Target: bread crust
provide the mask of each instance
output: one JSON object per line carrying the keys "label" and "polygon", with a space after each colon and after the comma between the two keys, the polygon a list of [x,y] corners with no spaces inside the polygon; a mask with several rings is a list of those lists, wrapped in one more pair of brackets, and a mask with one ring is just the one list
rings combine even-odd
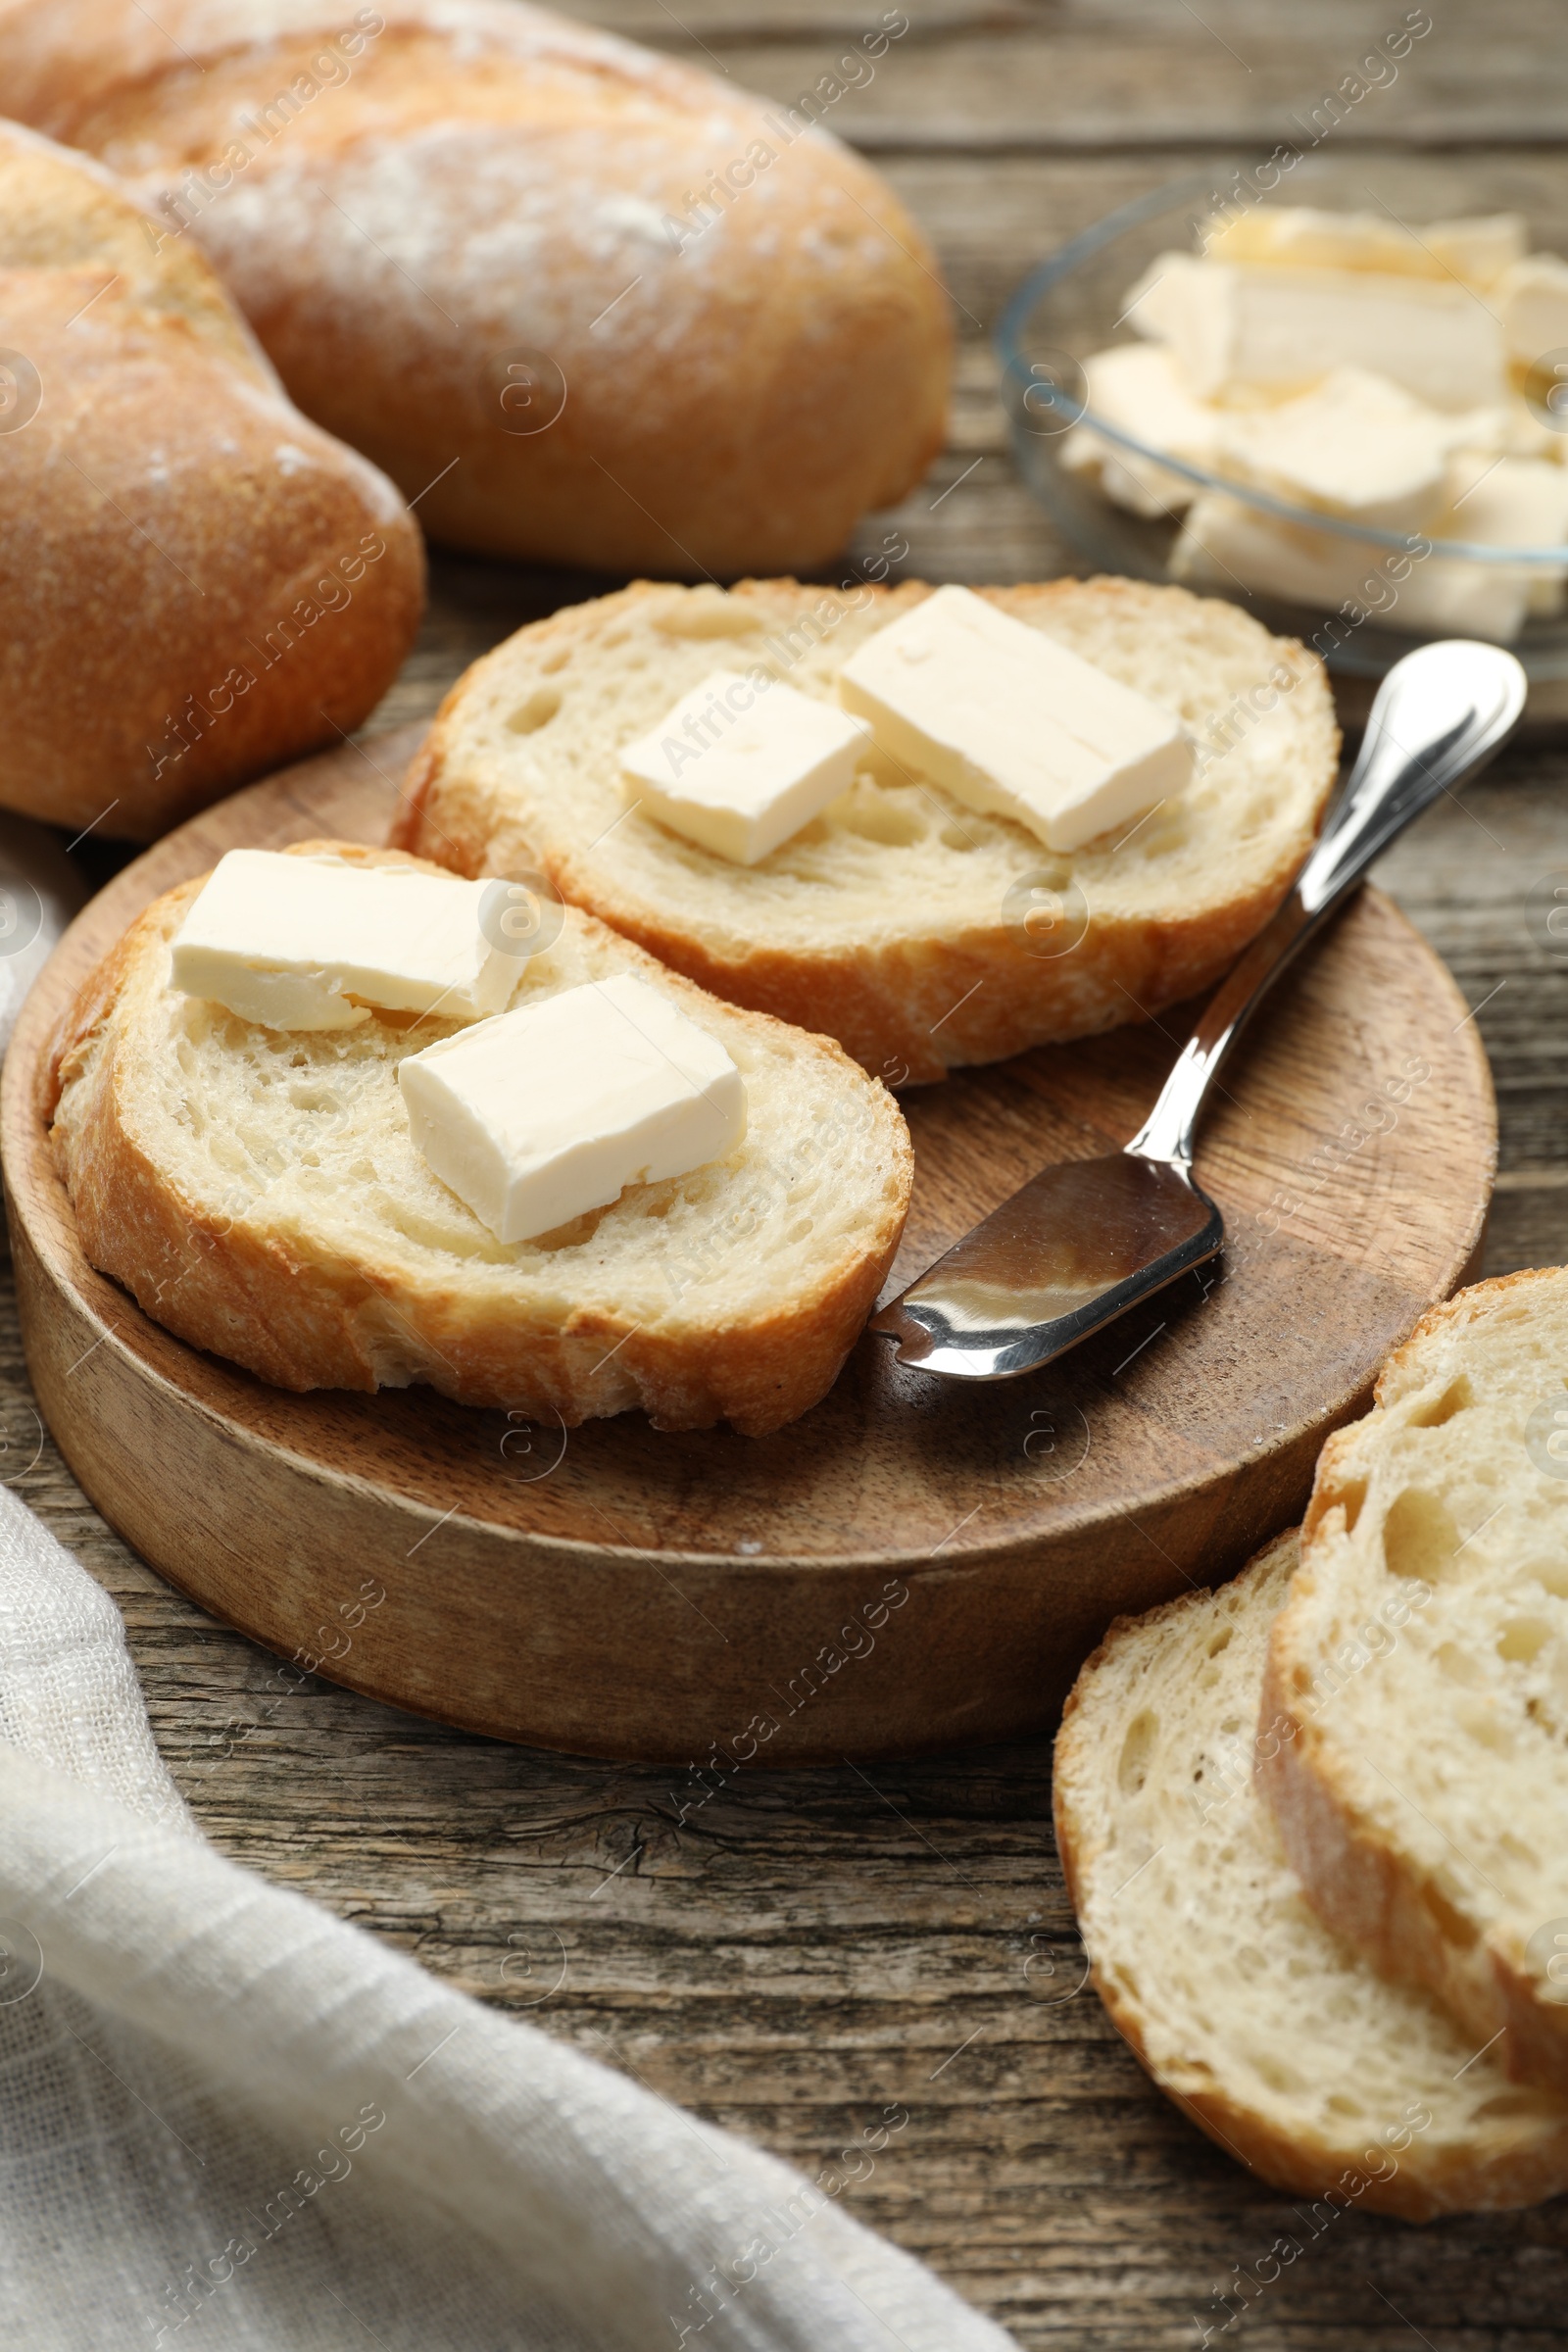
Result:
{"label": "bread crust", "polygon": [[[931,924],[918,908],[870,936],[837,948],[770,945],[761,918],[750,932],[715,936],[673,898],[624,886],[593,849],[580,850],[538,796],[523,808],[478,750],[470,710],[536,646],[579,642],[670,590],[646,581],[525,629],[471,668],[449,693],[410,774],[393,840],[470,876],[535,860],[561,891],[713,995],[839,1039],[864,1067],[895,1085],[935,1081],[954,1066],[997,1060],[1040,1044],[1083,1037],[1149,1016],[1212,985],[1273,913],[1308,850],[1335,779],[1339,735],[1321,663],[1297,643],[1257,637],[1292,682],[1319,743],[1317,782],[1302,822],[1273,846],[1238,855],[1226,875],[1152,913],[1090,905],[1086,935],[1071,953],[1044,958],[1000,904],[957,929]],[[1093,605],[1149,624],[1204,610],[1188,592],[1110,578],[977,591],[1005,611],[1029,619]],[[740,581],[731,596],[762,610],[766,626],[782,631],[807,608],[846,603],[791,579]],[[848,605],[893,617],[932,592],[923,582],[886,588],[856,582]],[[1069,864],[1040,848],[1042,868]]]}
{"label": "bread crust", "polygon": [[[1568,2109],[1559,2131],[1537,2132],[1528,2144],[1508,2145],[1506,2131],[1490,2134],[1484,2144],[1461,2147],[1414,2138],[1388,2180],[1348,2164],[1346,2145],[1332,2146],[1318,2133],[1287,2133],[1257,2107],[1233,2096],[1198,2060],[1179,2068],[1151,2054],[1147,2009],[1118,1974],[1092,1960],[1091,1979],[1113,2023],[1151,2077],[1216,2144],[1276,2186],[1298,2196],[1338,2199],[1338,2211],[1353,2207],[1417,2223],[1463,2211],[1512,2209],[1557,2195],[1568,2185]],[[1086,1878],[1093,1861],[1091,1808],[1073,1803],[1073,1786],[1081,1770],[1079,1747],[1092,1748],[1095,1735],[1085,1722],[1086,1701],[1100,1676],[1129,1639],[1168,1625],[1173,1631],[1210,1596],[1196,1592],[1165,1604],[1142,1618],[1117,1618],[1083,1668],[1066,1703],[1055,1748],[1054,1805],[1055,1837],[1070,1898],[1080,1915],[1086,1907]],[[1239,1574],[1243,1581],[1292,1543],[1295,1531],[1289,1531],[1258,1552]],[[1280,2033],[1288,2038],[1291,2019],[1281,2016]]]}
{"label": "bread crust", "polygon": [[[1483,1934],[1456,1909],[1433,1875],[1422,1870],[1364,1811],[1337,1749],[1298,1693],[1312,1690],[1317,1662],[1305,1628],[1319,1595],[1324,1535],[1334,1514],[1355,1516],[1362,1483],[1351,1470],[1368,1423],[1336,1432],[1322,1450],[1303,1526],[1301,1563],[1271,1636],[1259,1721],[1266,1734],[1258,1766],[1288,1852],[1319,1916],[1389,1978],[1425,1984],[1463,2024],[1480,2048],[1499,2038],[1500,2061],[1513,2080],[1568,2093],[1568,2009],[1543,2000],[1514,1940],[1503,1926]],[[1560,1269],[1528,1269],[1473,1286],[1428,1311],[1378,1376],[1374,1412],[1386,1408],[1433,1337],[1475,1318],[1500,1298],[1523,1295]]]}
{"label": "bread crust", "polygon": [[[302,409],[374,459],[414,499],[432,537],[488,553],[693,577],[826,563],[862,513],[898,503],[943,444],[953,331],[933,254],[885,181],[808,118],[744,96],[729,82],[512,0],[383,0],[380,8],[166,0],[154,28],[121,0],[12,0],[0,9],[0,76],[15,114],[121,169],[215,260]],[[544,367],[509,386],[509,365]]]}
{"label": "bread crust", "polygon": [[[280,1388],[362,1390],[418,1379],[459,1402],[559,1418],[563,1426],[639,1406],[666,1430],[704,1428],[723,1419],[744,1436],[761,1436],[797,1417],[826,1394],[862,1326],[899,1245],[912,1181],[912,1150],[899,1109],[879,1086],[870,1095],[878,1142],[894,1179],[854,1248],[822,1267],[814,1283],[747,1318],[707,1328],[689,1323],[638,1328],[630,1316],[590,1307],[549,1314],[522,1297],[476,1296],[459,1272],[392,1265],[364,1250],[335,1250],[318,1234],[286,1238],[235,1220],[181,1186],[149,1147],[137,1110],[145,1054],[136,1019],[151,992],[161,993],[165,947],[206,876],[154,902],[84,985],[60,1026],[40,1105],[89,1261],[123,1286],[149,1315],[187,1342],[228,1358]],[[617,964],[650,980],[699,1020],[721,1009],[616,939]],[[312,841],[292,854],[329,853],[362,863],[412,863],[397,853]],[[775,1043],[777,1024],[722,1007],[725,1029]],[[830,1039],[791,1038],[792,1051],[847,1069],[847,1059]],[[568,910],[586,936],[609,939],[600,926]]]}
{"label": "bread crust", "polygon": [[7,341],[37,373],[39,408],[4,440],[6,496],[0,506],[0,699],[8,726],[0,804],[55,823],[150,840],[239,783],[359,725],[391,683],[418,626],[424,563],[416,527],[389,481],[295,411],[203,256],[190,244],[155,253],[153,225],[104,170],[12,124],[0,126],[0,292]]}

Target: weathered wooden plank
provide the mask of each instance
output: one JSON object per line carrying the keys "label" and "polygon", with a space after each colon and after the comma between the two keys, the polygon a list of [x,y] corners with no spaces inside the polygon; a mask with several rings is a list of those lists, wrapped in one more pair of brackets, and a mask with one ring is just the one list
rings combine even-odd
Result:
{"label": "weathered wooden plank", "polygon": [[1568,967],[1544,927],[1554,878],[1568,882],[1568,798],[1562,750],[1518,751],[1465,793],[1463,806],[1445,801],[1379,865],[1378,876],[1444,955],[1472,1004],[1492,1061],[1499,1107],[1499,1164],[1505,1172],[1521,1171],[1494,1213],[1489,1271],[1568,1258],[1568,1190],[1529,1194],[1526,1171],[1558,1168],[1568,1159]]}
{"label": "weathered wooden plank", "polygon": [[[728,49],[808,42],[831,47],[855,39],[882,22],[884,11],[878,6],[856,5],[856,0],[765,0],[765,5],[752,6],[749,0],[695,0],[674,10],[659,0],[562,0],[554,12],[662,50],[702,53],[705,45],[721,55]],[[1054,0],[917,0],[911,15],[913,36],[934,41],[973,32],[1046,32],[1064,16]]]}
{"label": "weathered wooden plank", "polygon": [[[1349,0],[1306,13],[1244,4],[1186,9],[1176,0],[1121,0],[1107,7],[944,6],[857,12],[825,5],[770,6],[760,18],[737,0],[667,10],[660,0],[624,0],[612,11],[578,0],[566,11],[684,57],[772,100],[789,104],[815,90],[827,103],[829,127],[870,151],[942,144],[975,151],[1122,148],[1233,142],[1311,145],[1328,132],[1337,143],[1554,144],[1568,96],[1568,61],[1550,0],[1415,11]],[[909,27],[868,60],[865,44],[903,17]],[[1428,18],[1429,31],[1406,38],[1407,14]]]}
{"label": "weathered wooden plank", "polygon": [[[955,305],[956,325],[966,339],[986,334],[1024,271],[1067,239],[1134,197],[1206,178],[1218,189],[1239,158],[1236,150],[1215,145],[1178,154],[1165,149],[1072,159],[1011,155],[984,159],[928,153],[879,159],[880,167],[935,244]],[[1344,201],[1376,207],[1364,188],[1375,174],[1378,193],[1410,222],[1438,218],[1457,204],[1484,211],[1516,209],[1525,213],[1539,245],[1568,252],[1568,172],[1559,159],[1490,149],[1465,158],[1457,186],[1453,162],[1435,154],[1407,153],[1353,160]]]}

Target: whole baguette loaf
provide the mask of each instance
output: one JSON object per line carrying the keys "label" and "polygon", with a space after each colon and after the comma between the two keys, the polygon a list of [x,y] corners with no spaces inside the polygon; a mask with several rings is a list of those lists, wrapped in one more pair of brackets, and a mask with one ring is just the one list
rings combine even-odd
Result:
{"label": "whole baguette loaf", "polygon": [[294,409],[201,252],[191,243],[170,244],[104,169],[15,124],[0,124],[0,336],[8,398],[0,428],[0,705],[7,722],[0,805],[73,828],[149,840],[248,777],[335,738],[365,718],[393,679],[418,626],[424,564],[417,529],[391,482]]}
{"label": "whole baguette loaf", "polygon": [[[398,1060],[455,1030],[438,1017],[379,1016],[346,1032],[271,1032],[170,987],[170,941],[202,883],[195,880],[154,902],[82,990],[55,1045],[52,1139],[87,1256],[169,1329],[286,1389],[373,1389],[423,1381],[459,1401],[580,1421],[642,1406],[665,1429],[704,1428],[723,1418],[744,1435],[762,1435],[806,1411],[831,1385],[888,1271],[907,1210],[913,1157],[898,1106],[832,1043],[714,1002],[578,910],[564,907],[559,937],[520,965],[513,1005],[621,971],[640,974],[720,1040],[741,1070],[748,1097],[748,1133],[731,1155],[672,1179],[628,1187],[617,1201],[529,1242],[504,1246],[434,1175],[414,1146],[396,1075]],[[402,864],[397,853],[308,842],[292,854]]]}
{"label": "whole baguette loaf", "polygon": [[[200,244],[214,258],[300,406],[381,465],[413,499],[431,536],[474,549],[600,567],[686,575],[818,564],[838,552],[858,514],[902,498],[942,443],[951,339],[946,301],[925,243],[884,181],[818,127],[847,74],[823,75],[801,107],[767,109],[724,81],[513,0],[0,0],[0,84],[8,111],[131,174],[174,241]],[[895,34],[887,24],[848,42],[854,78],[868,79]]]}
{"label": "whole baguette loaf", "polygon": [[838,668],[868,636],[932,592],[921,583],[824,591],[789,581],[744,581],[732,592],[641,584],[528,626],[477,662],[451,691],[411,774],[398,842],[470,875],[539,865],[561,891],[717,995],[837,1038],[869,1069],[896,1085],[1138,1020],[1211,984],[1272,912],[1312,842],[1336,770],[1338,732],[1322,665],[1229,605],[1132,582],[1101,578],[979,592],[1179,714],[1197,734],[1204,759],[1199,776],[1177,799],[1071,855],[1054,854],[1019,823],[978,813],[930,781],[867,750],[852,792],[748,869],[676,835],[626,799],[619,754],[716,667],[761,671],[833,702]]}
{"label": "whole baguette loaf", "polygon": [[1495,2051],[1482,2057],[1431,1995],[1388,1981],[1323,1927],[1307,1904],[1254,1778],[1260,1689],[1271,1622],[1285,1599],[1298,1551],[1294,1530],[1263,1550],[1233,1583],[1116,1624],[1081,1673],[1055,1745],[1054,1801],[1058,1845],[1099,1990],[1113,2021],[1157,2083],[1221,2146],[1289,2193],[1314,2199],[1313,2235],[1341,2211],[1368,2210],[1419,2221],[1446,2213],[1519,2206],[1568,2189],[1568,2103],[1548,2092],[1513,2089]]}
{"label": "whole baguette loaf", "polygon": [[[1568,2089],[1568,1270],[1549,1268],[1478,1285],[1429,1313],[1382,1372],[1371,1415],[1328,1440],[1320,1458],[1303,1535],[1301,1567],[1272,1636],[1262,1716],[1274,1729],[1263,1769],[1287,1847],[1321,1914],[1385,1971],[1424,1983],[1453,2010],[1472,2048],[1491,2046],[1513,2079]],[[1420,1603],[1392,1634],[1387,1603],[1402,1593]]]}

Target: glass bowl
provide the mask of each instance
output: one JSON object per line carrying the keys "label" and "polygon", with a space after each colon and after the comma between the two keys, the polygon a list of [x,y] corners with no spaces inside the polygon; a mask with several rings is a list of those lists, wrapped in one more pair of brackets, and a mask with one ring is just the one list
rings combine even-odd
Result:
{"label": "glass bowl", "polygon": [[[1018,286],[1000,320],[997,341],[1014,455],[1024,480],[1075,553],[1097,569],[1163,583],[1173,579],[1241,604],[1272,630],[1311,642],[1342,678],[1377,679],[1412,646],[1438,638],[1495,633],[1467,616],[1496,589],[1496,568],[1557,611],[1529,612],[1519,633],[1505,638],[1536,686],[1568,679],[1568,608],[1559,585],[1568,575],[1568,544],[1506,546],[1381,530],[1299,506],[1163,452],[1095,413],[1082,366],[1092,354],[1140,340],[1124,322],[1128,292],[1157,254],[1171,249],[1198,253],[1198,225],[1222,207],[1234,214],[1253,203],[1390,214],[1400,223],[1510,210],[1526,215],[1530,250],[1568,251],[1568,172],[1544,177],[1537,158],[1469,163],[1448,157],[1297,154],[1287,147],[1265,162],[1186,176],[1125,204],[1048,257]],[[1172,570],[1180,517],[1139,514],[1104,496],[1095,470],[1077,470],[1062,459],[1072,428],[1089,424],[1113,454],[1155,465],[1199,492],[1215,491],[1260,519],[1310,534],[1326,583],[1322,602],[1302,603],[1250,586],[1210,563],[1197,579]],[[1424,628],[1390,625],[1390,587],[1416,564],[1440,564],[1444,622]],[[1568,433],[1568,352],[1544,355],[1524,391],[1539,423]],[[1568,692],[1548,690],[1537,700],[1568,709]]]}

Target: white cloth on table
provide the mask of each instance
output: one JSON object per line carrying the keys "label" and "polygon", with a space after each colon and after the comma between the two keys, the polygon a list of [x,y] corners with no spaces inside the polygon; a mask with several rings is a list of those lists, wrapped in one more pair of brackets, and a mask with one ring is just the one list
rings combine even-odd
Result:
{"label": "white cloth on table", "polygon": [[16,815],[0,813],[0,1056],[8,1046],[24,996],[71,920],[86,901],[86,887],[67,857],[56,834],[46,826]]}
{"label": "white cloth on table", "polygon": [[158,1757],[115,1605],[11,1493],[0,1488],[0,2336],[10,2352],[110,2352],[158,2345],[198,2352],[1006,2352],[1011,2341],[916,2263],[857,2224],[799,2174],[532,2028],[486,2009],[320,1907],[221,1858],[198,1832]]}

